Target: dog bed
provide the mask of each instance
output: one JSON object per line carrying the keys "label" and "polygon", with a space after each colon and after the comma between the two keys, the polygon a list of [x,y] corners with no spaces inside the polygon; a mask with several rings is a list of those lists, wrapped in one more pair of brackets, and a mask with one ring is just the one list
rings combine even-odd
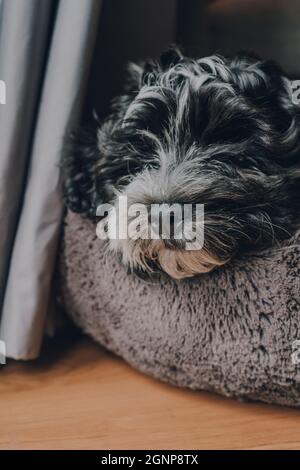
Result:
{"label": "dog bed", "polygon": [[292,406],[300,406],[300,231],[283,245],[251,257],[237,259],[225,266],[195,279],[177,281],[165,278],[160,282],[147,282],[127,273],[116,257],[107,251],[107,242],[97,239],[94,224],[78,215],[68,212],[64,227],[64,236],[59,264],[60,296],[68,313],[78,326],[102,345],[122,357],[139,370],[167,382],[192,389],[213,391],[228,396]]}

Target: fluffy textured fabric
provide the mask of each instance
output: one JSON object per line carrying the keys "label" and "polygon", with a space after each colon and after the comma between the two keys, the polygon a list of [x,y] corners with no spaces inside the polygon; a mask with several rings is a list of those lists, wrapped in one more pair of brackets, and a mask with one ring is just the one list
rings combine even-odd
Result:
{"label": "fluffy textured fabric", "polygon": [[69,213],[66,219],[60,263],[60,293],[66,309],[77,325],[101,344],[122,357],[139,370],[173,384],[199,390],[210,390],[229,396],[293,406],[300,406],[300,359],[295,341],[300,340],[300,232],[282,246],[265,251],[256,256],[239,258],[209,274],[190,280],[177,281],[169,279],[154,283],[146,282],[127,272],[114,256],[106,250],[106,243],[96,238],[94,225],[80,216]]}

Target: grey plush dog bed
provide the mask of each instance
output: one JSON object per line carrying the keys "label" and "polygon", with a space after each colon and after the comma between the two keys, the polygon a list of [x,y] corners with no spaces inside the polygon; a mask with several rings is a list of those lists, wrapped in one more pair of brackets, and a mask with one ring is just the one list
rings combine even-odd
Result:
{"label": "grey plush dog bed", "polygon": [[229,396],[293,406],[300,406],[300,352],[298,355],[296,341],[300,339],[300,231],[282,247],[266,251],[259,255],[236,260],[227,266],[193,280],[174,281],[166,279],[159,283],[146,282],[128,274],[115,257],[107,251],[106,242],[97,239],[94,225],[77,215],[69,213],[65,222],[63,246],[60,261],[60,286],[62,299],[69,314],[78,325],[98,342],[122,357],[141,371],[173,384],[194,389],[214,391]]}

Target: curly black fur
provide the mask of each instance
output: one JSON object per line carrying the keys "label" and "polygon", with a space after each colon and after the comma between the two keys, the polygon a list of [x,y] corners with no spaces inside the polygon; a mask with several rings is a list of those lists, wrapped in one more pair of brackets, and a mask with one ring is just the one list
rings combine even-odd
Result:
{"label": "curly black fur", "polygon": [[[179,203],[196,202],[205,204],[205,247],[221,259],[226,259],[243,249],[262,248],[288,236],[298,224],[300,204],[300,109],[292,102],[288,77],[274,62],[243,54],[231,59],[215,56],[196,60],[185,57],[175,49],[163,54],[160,61],[151,61],[138,65],[131,65],[128,81],[123,95],[113,100],[111,113],[103,123],[90,132],[80,130],[66,146],[62,162],[65,183],[64,200],[68,209],[94,217],[98,203],[113,201],[116,189],[125,191],[129,182],[138,181],[147,172],[144,201]],[[149,186],[159,178],[163,160],[168,164],[165,192],[153,195]]]}

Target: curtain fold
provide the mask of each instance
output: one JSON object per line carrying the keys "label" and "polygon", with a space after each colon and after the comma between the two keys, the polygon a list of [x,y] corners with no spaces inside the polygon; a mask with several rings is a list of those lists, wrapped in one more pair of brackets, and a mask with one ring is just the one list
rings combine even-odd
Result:
{"label": "curtain fold", "polygon": [[49,0],[42,2],[36,0],[25,2],[21,0],[2,1],[2,8],[0,38],[0,77],[6,84],[7,103],[0,106],[0,247],[0,306],[2,305],[11,251],[22,199],[24,182],[28,159],[30,145],[42,79],[42,74],[50,24],[51,10],[53,3]]}
{"label": "curtain fold", "polygon": [[7,104],[1,107],[0,170],[1,177],[0,194],[0,219],[1,223],[0,250],[7,255],[1,261],[1,289],[3,301],[0,334],[0,339],[5,341],[7,356],[17,359],[32,359],[38,355],[43,335],[62,213],[59,166],[63,137],[79,118],[90,64],[101,6],[101,0],[25,0],[4,0],[3,19],[0,48],[0,78],[7,82]]}

